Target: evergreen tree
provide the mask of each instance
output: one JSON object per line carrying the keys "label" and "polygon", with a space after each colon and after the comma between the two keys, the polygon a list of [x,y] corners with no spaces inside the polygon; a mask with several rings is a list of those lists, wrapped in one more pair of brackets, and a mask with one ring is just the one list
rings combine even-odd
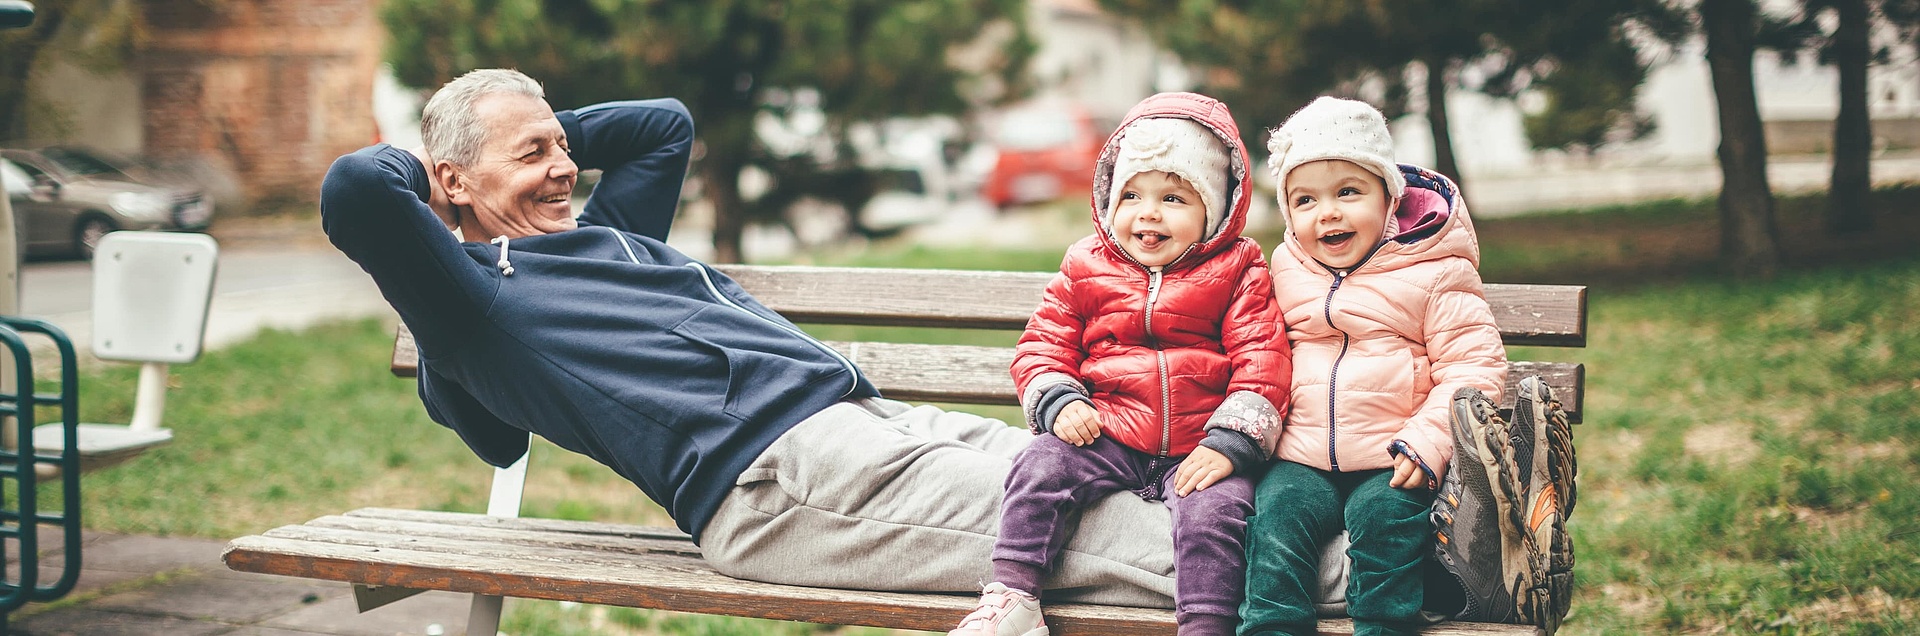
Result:
{"label": "evergreen tree", "polygon": [[[1112,11],[1137,18],[1163,43],[1190,63],[1209,69],[1203,90],[1226,99],[1239,113],[1265,125],[1274,125],[1319,93],[1354,93],[1357,86],[1372,80],[1384,88],[1379,105],[1390,117],[1405,111],[1404,99],[1416,92],[1402,82],[1410,67],[1424,68],[1421,90],[1436,154],[1434,170],[1461,179],[1451,140],[1446,94],[1463,87],[1506,98],[1537,84],[1549,94],[1549,116],[1537,123],[1543,126],[1588,119],[1602,122],[1570,135],[1571,139],[1598,138],[1592,129],[1640,123],[1633,100],[1645,71],[1620,25],[1645,13],[1664,18],[1664,8],[1654,0],[1577,0],[1549,3],[1504,0],[1381,0],[1366,2],[1331,0],[1180,0],[1101,0]],[[1563,68],[1607,84],[1580,95],[1589,88],[1578,79],[1539,84]],[[1460,71],[1469,66],[1485,70],[1470,87]],[[1609,95],[1601,103],[1588,100],[1595,92]],[[1250,126],[1248,134],[1258,134],[1264,126]]]}
{"label": "evergreen tree", "polygon": [[[1838,107],[1831,150],[1833,161],[1825,223],[1827,230],[1838,235],[1870,231],[1874,223],[1870,200],[1871,184],[1872,123],[1869,115],[1867,78],[1870,65],[1888,61],[1888,42],[1881,42],[1876,50],[1873,36],[1876,24],[1893,27],[1882,32],[1896,34],[1895,39],[1910,41],[1914,23],[1913,8],[1920,3],[1909,0],[1801,0],[1799,14],[1786,21],[1769,21],[1761,34],[1761,46],[1777,50],[1785,63],[1794,64],[1805,50],[1813,50],[1819,63],[1834,66],[1838,75]],[[1834,19],[1829,27],[1821,18],[1830,13]]]}
{"label": "evergreen tree", "polygon": [[982,99],[1006,98],[1021,90],[1020,77],[1032,48],[1024,29],[1024,2],[1004,0],[389,0],[382,15],[393,37],[388,56],[403,83],[432,88],[473,67],[515,67],[543,82],[556,108],[647,96],[672,96],[683,100],[694,114],[703,153],[698,159],[698,175],[715,210],[715,261],[741,261],[740,240],[750,209],[738,190],[738,174],[752,161],[768,167],[782,191],[768,194],[769,200],[791,200],[794,190],[852,184],[845,189],[871,191],[871,180],[843,178],[860,172],[843,159],[835,166],[771,155],[755,137],[754,119],[766,110],[769,90],[816,89],[830,131],[844,131],[850,123],[899,116],[960,113]]}

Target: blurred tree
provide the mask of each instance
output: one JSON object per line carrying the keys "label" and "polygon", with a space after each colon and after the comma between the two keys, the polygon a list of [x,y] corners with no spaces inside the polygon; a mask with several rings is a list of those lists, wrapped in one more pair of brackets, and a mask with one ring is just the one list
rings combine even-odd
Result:
{"label": "blurred tree", "polygon": [[1161,43],[1190,64],[1207,69],[1200,89],[1230,104],[1239,117],[1262,124],[1243,128],[1249,148],[1264,148],[1264,129],[1278,124],[1314,96],[1328,92],[1353,94],[1355,85],[1369,79],[1383,79],[1388,88],[1382,108],[1390,117],[1402,111],[1408,92],[1402,82],[1408,65],[1418,62],[1431,69],[1425,82],[1427,112],[1436,147],[1436,171],[1460,179],[1446,122],[1448,117],[1444,97],[1453,69],[1486,53],[1478,33],[1463,29],[1430,28],[1435,22],[1458,23],[1459,3],[1434,0],[1396,0],[1392,2],[1348,2],[1341,0],[1180,0],[1100,0],[1105,9],[1138,20]]}
{"label": "blurred tree", "polygon": [[1549,74],[1534,81],[1531,87],[1545,99],[1541,112],[1525,115],[1524,128],[1530,144],[1538,149],[1563,149],[1588,153],[1612,141],[1642,138],[1654,130],[1654,121],[1637,108],[1638,89],[1647,76],[1649,66],[1640,60],[1634,47],[1623,41],[1604,42],[1585,57],[1559,65]]}
{"label": "blurred tree", "polygon": [[1504,50],[1498,57],[1503,65],[1483,84],[1485,93],[1509,98],[1527,90],[1543,98],[1545,107],[1525,117],[1525,130],[1533,147],[1590,152],[1604,144],[1641,138],[1653,131],[1653,120],[1638,108],[1639,91],[1647,76],[1652,56],[1642,49],[1674,44],[1688,36],[1689,26],[1684,15],[1657,0],[1576,0],[1555,4],[1502,2],[1489,13],[1488,33]]}
{"label": "blurred tree", "polygon": [[[1875,225],[1870,204],[1872,135],[1867,78],[1870,65],[1888,63],[1893,42],[1913,42],[1915,29],[1920,26],[1920,0],[1801,0],[1799,13],[1789,20],[1779,22],[1762,33],[1760,45],[1780,51],[1782,62],[1794,64],[1805,50],[1813,50],[1819,63],[1835,66],[1838,74],[1839,109],[1835,122],[1832,152],[1834,160],[1825,223],[1828,232],[1839,234],[1867,232]],[[1882,37],[1875,38],[1876,26],[1888,27],[1879,31]]]}
{"label": "blurred tree", "polygon": [[1767,154],[1764,130],[1758,110],[1753,78],[1753,60],[1762,20],[1753,0],[1701,0],[1697,13],[1706,35],[1707,57],[1716,99],[1721,139],[1718,154],[1724,181],[1719,198],[1722,260],[1737,274],[1766,278],[1773,276],[1781,261],[1775,210],[1766,172]]}
{"label": "blurred tree", "polygon": [[[1654,22],[1653,34],[1664,36],[1670,32],[1671,14],[1658,0],[1576,0],[1548,3],[1507,0],[1375,0],[1361,3],[1338,0],[1180,0],[1101,0],[1107,9],[1139,19],[1162,43],[1190,63],[1208,69],[1201,89],[1228,101],[1240,115],[1272,126],[1315,95],[1327,92],[1352,94],[1369,81],[1383,88],[1380,106],[1391,117],[1405,110],[1404,100],[1415,92],[1404,81],[1418,75],[1436,156],[1434,169],[1460,181],[1450,130],[1446,94],[1453,88],[1468,88],[1507,98],[1533,86],[1547,92],[1549,107],[1532,126],[1543,128],[1579,124],[1581,128],[1558,133],[1551,147],[1604,137],[1614,126],[1645,130],[1633,100],[1646,71],[1622,26],[1629,19]],[[1470,86],[1461,70],[1470,65],[1481,71]],[[1547,80],[1564,71],[1569,76],[1554,83]],[[1416,66],[1426,70],[1417,75],[1405,72]],[[1258,135],[1261,127],[1250,127],[1247,134]],[[1260,148],[1259,140],[1249,138],[1250,147]]]}
{"label": "blurred tree", "polygon": [[1831,233],[1860,233],[1872,229],[1873,217],[1870,205],[1872,135],[1868,99],[1867,73],[1870,62],[1869,35],[1871,10],[1869,0],[1808,0],[1808,9],[1814,9],[1818,5],[1827,5],[1836,10],[1838,20],[1829,48],[1839,74],[1839,112],[1835,122],[1833,153],[1834,163],[1831,174],[1826,225]]}
{"label": "blurred tree", "polygon": [[[1624,126],[1629,133],[1646,125],[1632,106],[1646,67],[1635,51],[1640,44],[1678,41],[1704,29],[1722,133],[1719,155],[1725,186],[1721,192],[1722,256],[1733,269],[1749,275],[1770,276],[1779,263],[1778,233],[1765,171],[1765,142],[1754,94],[1752,59],[1762,21],[1751,0],[1571,0],[1564,2],[1529,2],[1518,0],[1371,0],[1364,2],[1328,0],[1100,0],[1110,10],[1139,19],[1159,42],[1206,71],[1202,89],[1226,100],[1243,118],[1277,123],[1315,94],[1351,88],[1365,79],[1384,79],[1388,85],[1384,107],[1390,114],[1409,91],[1394,86],[1412,62],[1448,72],[1470,63],[1495,69],[1475,88],[1493,95],[1512,95],[1536,86],[1548,97],[1549,109],[1539,117],[1559,118],[1567,126],[1558,142],[1588,143]],[[1435,168],[1457,178],[1446,128],[1445,90],[1458,86],[1458,78],[1428,72],[1426,92],[1437,157]],[[1885,0],[1918,5],[1914,0]]]}
{"label": "blurred tree", "polygon": [[45,53],[56,52],[63,59],[93,70],[118,68],[131,50],[141,30],[137,7],[125,0],[34,0],[36,19],[28,28],[0,32],[0,141],[24,138],[26,113],[34,104],[27,89],[34,68]]}
{"label": "blurred tree", "polygon": [[[685,101],[694,114],[703,152],[696,162],[704,193],[715,208],[715,261],[740,262],[740,239],[749,214],[778,215],[775,206],[809,193],[853,204],[874,188],[846,151],[831,159],[775,155],[755,135],[755,118],[773,112],[766,99],[772,89],[816,88],[834,145],[844,150],[848,125],[892,117],[958,113],[979,102],[1013,96],[1023,90],[1022,72],[1033,47],[1024,30],[1024,3],[1017,0],[388,0],[382,15],[392,36],[388,55],[402,83],[431,88],[475,67],[515,67],[543,82],[557,108],[642,96],[673,96]],[[741,197],[738,176],[749,163],[764,167],[774,176],[774,189],[752,206]]]}

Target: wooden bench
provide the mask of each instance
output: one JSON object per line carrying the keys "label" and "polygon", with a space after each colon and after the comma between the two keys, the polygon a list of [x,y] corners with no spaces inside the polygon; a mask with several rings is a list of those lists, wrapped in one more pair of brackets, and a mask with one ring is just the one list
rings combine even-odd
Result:
{"label": "wooden bench", "polygon": [[[732,579],[710,569],[686,535],[674,529],[600,523],[517,518],[526,460],[497,472],[488,515],[368,508],[233,540],[223,559],[234,570],[355,583],[363,611],[426,589],[476,594],[468,633],[494,635],[504,596],[736,616],[937,631],[949,629],[974,606],[973,595],[883,593],[777,585]],[[753,266],[720,266],[762,302],[798,323],[1010,330],[1023,328],[1052,273]],[[1011,347],[873,342],[828,342],[854,360],[887,396],[902,400],[976,404],[1017,404],[1009,372]],[[1585,287],[1493,284],[1486,291],[1507,344],[1583,348],[1586,337]],[[1049,623],[1056,634],[1173,634],[1173,613],[1165,610],[1062,604],[1048,606]],[[1575,363],[1514,361],[1508,387],[1526,375],[1541,375],[1556,391],[1573,422],[1582,418],[1583,366]],[[1447,623],[1426,629],[1427,634],[1536,634],[1529,626]],[[411,377],[416,370],[412,338],[402,326],[392,362],[394,374]],[[1322,634],[1351,633],[1350,621],[1322,621]]]}

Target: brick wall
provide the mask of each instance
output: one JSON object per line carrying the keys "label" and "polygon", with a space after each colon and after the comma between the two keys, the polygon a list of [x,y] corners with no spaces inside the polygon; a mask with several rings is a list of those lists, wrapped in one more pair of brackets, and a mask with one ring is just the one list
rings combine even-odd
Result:
{"label": "brick wall", "polygon": [[238,177],[244,198],[253,202],[309,202],[316,199],[319,182],[332,159],[370,143],[377,134],[370,104],[383,36],[375,15],[378,3],[367,0],[149,0],[142,5],[150,32],[134,60],[144,106],[144,151],[154,157],[205,161]]}

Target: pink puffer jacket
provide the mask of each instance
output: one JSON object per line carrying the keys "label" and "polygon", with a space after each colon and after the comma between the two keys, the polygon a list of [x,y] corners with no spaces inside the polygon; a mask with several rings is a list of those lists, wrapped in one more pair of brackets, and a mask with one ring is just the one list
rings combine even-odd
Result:
{"label": "pink puffer jacket", "polygon": [[1323,470],[1354,471],[1392,467],[1391,443],[1402,439],[1435,476],[1444,475],[1453,452],[1447,406],[1457,388],[1474,387],[1498,402],[1507,370],[1505,349],[1485,298],[1478,270],[1478,244],[1467,210],[1453,183],[1437,173],[1403,164],[1407,192],[1394,218],[1397,233],[1349,274],[1339,274],[1307,256],[1291,231],[1272,257],[1275,287],[1293,349],[1292,407],[1279,441],[1277,457]]}

